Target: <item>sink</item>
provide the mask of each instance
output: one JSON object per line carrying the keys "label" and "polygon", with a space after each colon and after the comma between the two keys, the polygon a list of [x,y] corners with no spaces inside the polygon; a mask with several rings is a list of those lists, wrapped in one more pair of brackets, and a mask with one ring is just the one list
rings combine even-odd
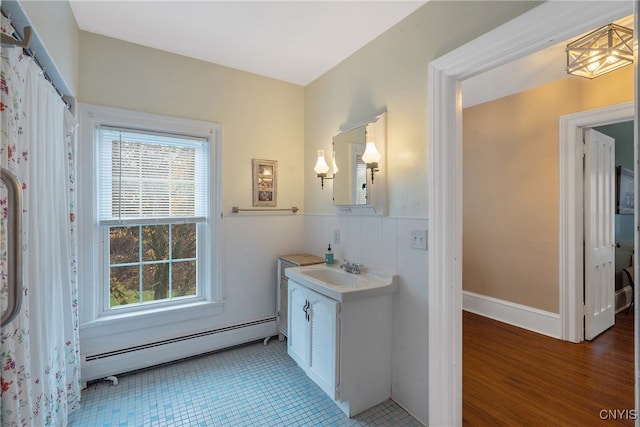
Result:
{"label": "sink", "polygon": [[342,302],[359,298],[375,296],[395,292],[397,285],[395,276],[368,270],[359,274],[348,273],[335,266],[317,265],[287,268],[284,273],[290,280],[335,300]]}
{"label": "sink", "polygon": [[307,270],[302,273],[325,283],[331,286],[336,286],[340,287],[347,286],[356,286],[362,281],[357,275],[345,272],[341,270],[336,270],[332,268],[316,268]]}

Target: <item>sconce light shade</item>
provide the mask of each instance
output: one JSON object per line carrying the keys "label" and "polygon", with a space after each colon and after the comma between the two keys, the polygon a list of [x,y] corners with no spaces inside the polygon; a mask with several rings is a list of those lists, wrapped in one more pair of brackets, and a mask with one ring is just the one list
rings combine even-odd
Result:
{"label": "sconce light shade", "polygon": [[375,135],[373,126],[367,125],[365,132],[365,137],[366,145],[364,153],[362,155],[362,161],[366,163],[366,168],[370,169],[371,175],[371,181],[373,185],[375,172],[379,171],[378,167],[378,163],[381,159],[381,155],[378,151],[375,145]]}
{"label": "sconce light shade", "polygon": [[365,163],[370,164],[374,163],[377,164],[381,158],[381,154],[378,151],[373,141],[366,142],[366,147],[364,152],[362,156],[362,159]]}
{"label": "sconce light shade", "polygon": [[317,162],[314,168],[314,170],[317,174],[319,177],[326,176],[327,172],[329,171],[329,167],[324,157],[324,150],[318,150],[318,155]]}
{"label": "sconce light shade", "polygon": [[327,174],[330,169],[324,157],[324,150],[318,150],[318,156],[316,164],[314,167],[314,170],[319,178],[321,179],[321,188],[324,189],[324,179],[334,179],[336,174],[338,170],[335,160],[335,153],[333,159],[333,173],[331,177],[328,177]]}
{"label": "sconce light shade", "polygon": [[565,50],[567,55],[567,65],[566,70],[568,74],[579,76],[591,79],[633,63],[633,30],[613,23],[602,27],[576,40],[568,45]]}

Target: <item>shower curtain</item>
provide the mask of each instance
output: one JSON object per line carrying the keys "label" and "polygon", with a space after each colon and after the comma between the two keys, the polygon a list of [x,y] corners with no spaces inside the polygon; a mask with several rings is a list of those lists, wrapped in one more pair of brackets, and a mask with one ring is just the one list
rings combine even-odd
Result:
{"label": "shower curtain", "polygon": [[[0,90],[1,94],[0,165],[13,173],[23,185],[23,301],[20,313],[13,322],[1,328],[0,367],[2,391],[0,417],[0,426],[66,426],[68,414],[80,405],[80,380],[79,325],[77,305],[75,203],[75,121],[50,83],[45,80],[39,67],[18,48],[3,48],[1,52]],[[0,193],[0,294],[5,306],[7,296],[6,191]]]}

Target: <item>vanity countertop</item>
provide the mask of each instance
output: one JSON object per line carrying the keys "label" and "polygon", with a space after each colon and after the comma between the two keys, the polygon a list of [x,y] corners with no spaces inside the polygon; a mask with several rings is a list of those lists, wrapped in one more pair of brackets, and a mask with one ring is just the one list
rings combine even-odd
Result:
{"label": "vanity countertop", "polygon": [[300,285],[340,302],[346,302],[369,297],[374,297],[394,293],[398,288],[396,276],[370,270],[357,274],[347,272],[336,266],[315,265],[286,268],[286,276]]}
{"label": "vanity countertop", "polygon": [[282,255],[278,257],[300,266],[304,266],[309,265],[323,263],[325,258],[310,254],[305,253],[301,254],[296,254]]}

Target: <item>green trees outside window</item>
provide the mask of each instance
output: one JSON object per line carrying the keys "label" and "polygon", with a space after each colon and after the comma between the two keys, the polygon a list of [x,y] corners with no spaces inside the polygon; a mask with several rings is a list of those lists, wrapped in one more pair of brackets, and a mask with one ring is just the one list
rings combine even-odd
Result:
{"label": "green trees outside window", "polygon": [[110,308],[193,296],[197,295],[197,272],[196,268],[197,252],[196,223],[170,224],[110,227],[109,233],[110,251]]}

